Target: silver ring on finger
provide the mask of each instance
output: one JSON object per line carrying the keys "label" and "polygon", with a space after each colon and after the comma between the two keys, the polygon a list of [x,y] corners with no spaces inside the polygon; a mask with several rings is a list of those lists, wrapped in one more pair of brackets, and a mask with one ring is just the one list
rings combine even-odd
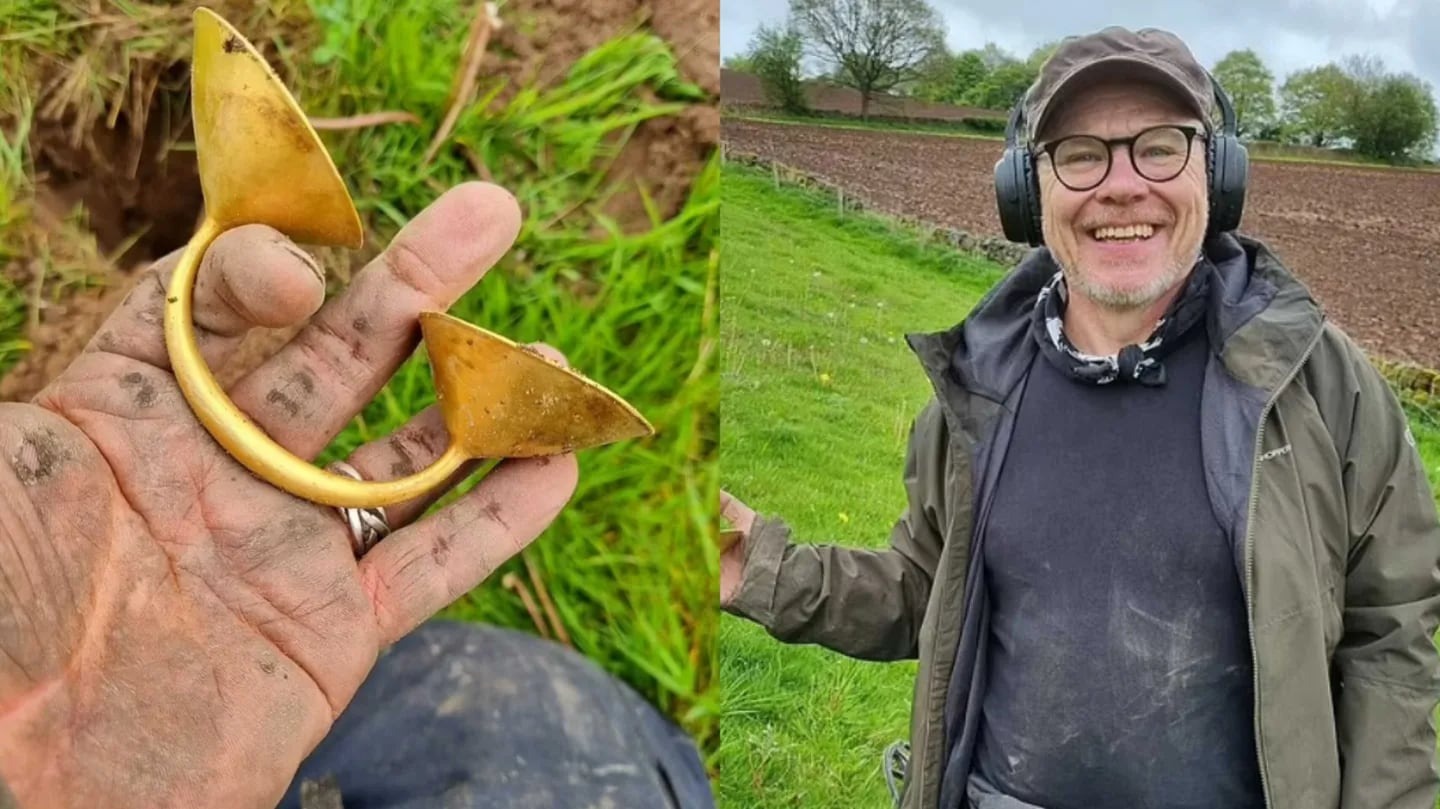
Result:
{"label": "silver ring on finger", "polygon": [[[360,558],[388,535],[391,531],[385,509],[377,506],[360,508],[346,507],[336,507],[349,530],[352,550],[356,558]],[[354,467],[343,461],[336,461],[327,466],[326,470],[345,475],[356,480],[365,480]]]}

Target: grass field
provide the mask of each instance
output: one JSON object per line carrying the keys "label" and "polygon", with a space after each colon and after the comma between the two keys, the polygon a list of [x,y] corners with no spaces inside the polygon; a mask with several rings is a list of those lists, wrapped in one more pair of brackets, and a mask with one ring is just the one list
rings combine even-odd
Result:
{"label": "grass field", "polygon": [[[954,323],[1000,275],[999,268],[940,248],[921,248],[870,219],[838,219],[833,204],[805,192],[773,189],[768,175],[726,168],[722,185],[722,414],[721,466],[726,489],[763,512],[785,514],[803,539],[880,546],[905,501],[899,477],[909,423],[930,389],[903,338],[903,332],[936,329]],[[862,663],[813,647],[785,647],[748,622],[724,616],[721,627],[721,675],[725,693],[719,801],[725,807],[880,807],[888,798],[879,764],[886,744],[907,736],[913,664]]]}
{"label": "grass field", "polygon": [[[649,225],[624,231],[600,211],[604,201],[624,189],[605,179],[612,160],[639,124],[706,101],[700,89],[681,79],[670,47],[642,26],[587,52],[556,84],[507,88],[500,79],[481,76],[474,102],[461,114],[448,147],[426,166],[421,157],[444,114],[476,4],[426,0],[386,3],[375,0],[276,0],[228,17],[257,44],[278,55],[279,67],[310,116],[338,117],[382,110],[410,111],[421,123],[322,133],[375,243],[382,244],[443,190],[484,172],[517,195],[525,215],[524,230],[498,270],[452,308],[452,314],[521,341],[544,340],[565,352],[572,365],[628,399],[655,424],[657,436],[582,453],[579,490],[556,524],[525,553],[451,608],[448,615],[539,631],[514,587],[543,603],[537,584],[542,582],[573,645],[681,722],[710,751],[717,742],[718,696],[714,668],[716,570],[709,540],[716,502],[715,236],[718,223],[718,160],[708,163],[679,214],[665,219],[652,207]],[[109,17],[87,21],[83,4],[56,0],[24,0],[0,7],[0,67],[5,70],[0,147],[0,265],[35,257],[22,234],[34,175],[25,137],[40,102],[40,67],[60,65],[136,65],[190,50],[188,8],[116,3]],[[418,355],[316,462],[323,463],[393,429],[434,400],[427,367]],[[24,304],[0,293],[0,356],[20,351]],[[127,80],[104,69],[77,72],[80,98],[104,100]],[[522,31],[532,26],[500,5],[501,19]],[[326,266],[346,270],[353,258],[327,253]],[[503,92],[507,103],[488,104]]]}
{"label": "grass field", "polygon": [[[943,328],[957,322],[1002,272],[1001,267],[934,246],[868,215],[839,216],[832,201],[815,192],[773,187],[769,174],[727,165],[722,184],[724,251],[721,301],[722,485],[760,511],[785,515],[799,540],[882,547],[905,501],[900,479],[907,423],[931,391],[901,334]],[[721,807],[873,807],[889,805],[880,760],[886,744],[907,737],[914,663],[862,663],[815,647],[781,645],[748,621],[725,615],[721,621],[721,675],[725,693],[719,796]],[[1440,410],[1417,403],[1411,407],[1412,422],[1433,483],[1440,487]]]}

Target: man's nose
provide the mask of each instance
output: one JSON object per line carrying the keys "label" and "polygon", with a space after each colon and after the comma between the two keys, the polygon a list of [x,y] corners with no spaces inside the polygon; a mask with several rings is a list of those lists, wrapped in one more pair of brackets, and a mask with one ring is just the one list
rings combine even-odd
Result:
{"label": "man's nose", "polygon": [[1137,173],[1130,158],[1129,145],[1116,145],[1111,152],[1111,166],[1108,175],[1095,192],[1099,199],[1122,203],[1145,197],[1149,190],[1149,186],[1145,178]]}

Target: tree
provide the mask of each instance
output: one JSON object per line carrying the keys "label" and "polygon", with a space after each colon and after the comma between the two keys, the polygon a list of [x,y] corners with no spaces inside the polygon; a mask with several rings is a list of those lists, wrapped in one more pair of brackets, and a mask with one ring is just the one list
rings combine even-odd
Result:
{"label": "tree", "polygon": [[962,97],[961,103],[990,110],[1008,110],[1018,102],[1038,76],[1038,67],[1032,67],[1029,63],[1014,60],[1003,64],[991,71]]}
{"label": "tree", "polygon": [[791,19],[803,34],[814,56],[839,69],[840,83],[861,93],[861,118],[868,118],[869,103],[874,94],[886,92],[916,77],[916,69],[933,52],[943,45],[944,29],[938,13],[924,0],[790,0]]}
{"label": "tree", "polygon": [[804,49],[803,37],[794,27],[779,28],[761,24],[753,36],[747,52],[752,72],[757,75],[768,99],[789,113],[804,114],[809,110],[801,74],[801,61]]}
{"label": "tree", "polygon": [[1362,154],[1393,162],[1403,158],[1424,159],[1434,147],[1437,127],[1437,110],[1429,84],[1409,74],[1386,76],[1378,81],[1371,90],[1362,94],[1352,113],[1350,127],[1356,150]]}
{"label": "tree", "polygon": [[1361,109],[1360,108],[1369,96],[1378,90],[1387,75],[1383,60],[1373,55],[1352,55],[1344,59],[1341,65],[1342,70],[1349,79],[1349,97],[1346,104],[1347,129]]}
{"label": "tree", "polygon": [[755,70],[753,61],[748,53],[742,53],[733,55],[724,59],[722,65],[727,69],[745,73],[754,73]]}
{"label": "tree", "polygon": [[987,71],[992,71],[1003,65],[1016,61],[1014,56],[993,42],[988,42],[977,52],[983,61]]}
{"label": "tree", "polygon": [[1380,85],[1386,76],[1384,61],[1373,55],[1351,55],[1344,60],[1341,66],[1344,73],[1352,79],[1358,91],[1362,93],[1374,90]]}
{"label": "tree", "polygon": [[1289,135],[1317,147],[1327,146],[1344,135],[1357,88],[1356,81],[1338,65],[1331,63],[1326,65],[1294,72],[1287,77],[1279,92],[1283,114]]}
{"label": "tree", "polygon": [[950,91],[946,100],[952,102],[960,102],[971,89],[982,83],[989,74],[989,70],[980,52],[976,50],[971,50],[962,53],[956,57]]}
{"label": "tree", "polygon": [[1215,77],[1230,97],[1235,108],[1237,120],[1237,133],[1242,136],[1251,136],[1270,125],[1275,116],[1273,76],[1253,50],[1245,49],[1230,52],[1216,64],[1213,70]]}
{"label": "tree", "polygon": [[953,89],[953,81],[956,63],[956,57],[943,43],[915,68],[917,75],[910,93],[918,98],[933,102],[948,102]]}

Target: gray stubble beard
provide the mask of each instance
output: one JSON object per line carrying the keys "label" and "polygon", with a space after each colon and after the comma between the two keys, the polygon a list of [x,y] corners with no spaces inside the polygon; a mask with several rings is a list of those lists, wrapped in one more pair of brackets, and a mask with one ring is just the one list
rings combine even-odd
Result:
{"label": "gray stubble beard", "polygon": [[1062,266],[1066,281],[1072,290],[1080,292],[1102,307],[1118,311],[1128,311],[1145,307],[1152,303],[1184,280],[1199,261],[1201,251],[1197,249],[1188,262],[1183,259],[1171,262],[1164,272],[1145,285],[1138,288],[1119,290],[1100,284],[1092,283],[1086,273],[1076,273],[1070,268]]}
{"label": "gray stubble beard", "polygon": [[[1204,238],[1203,234],[1201,240],[1187,258],[1182,258],[1170,263],[1165,272],[1138,289],[1126,290],[1117,290],[1091,282],[1087,274],[1074,272],[1074,268],[1067,266],[1056,257],[1056,261],[1064,275],[1067,287],[1083,294],[1101,307],[1115,311],[1132,311],[1149,305],[1186,279],[1202,258]],[[1208,229],[1208,212],[1201,224],[1202,234]]]}

